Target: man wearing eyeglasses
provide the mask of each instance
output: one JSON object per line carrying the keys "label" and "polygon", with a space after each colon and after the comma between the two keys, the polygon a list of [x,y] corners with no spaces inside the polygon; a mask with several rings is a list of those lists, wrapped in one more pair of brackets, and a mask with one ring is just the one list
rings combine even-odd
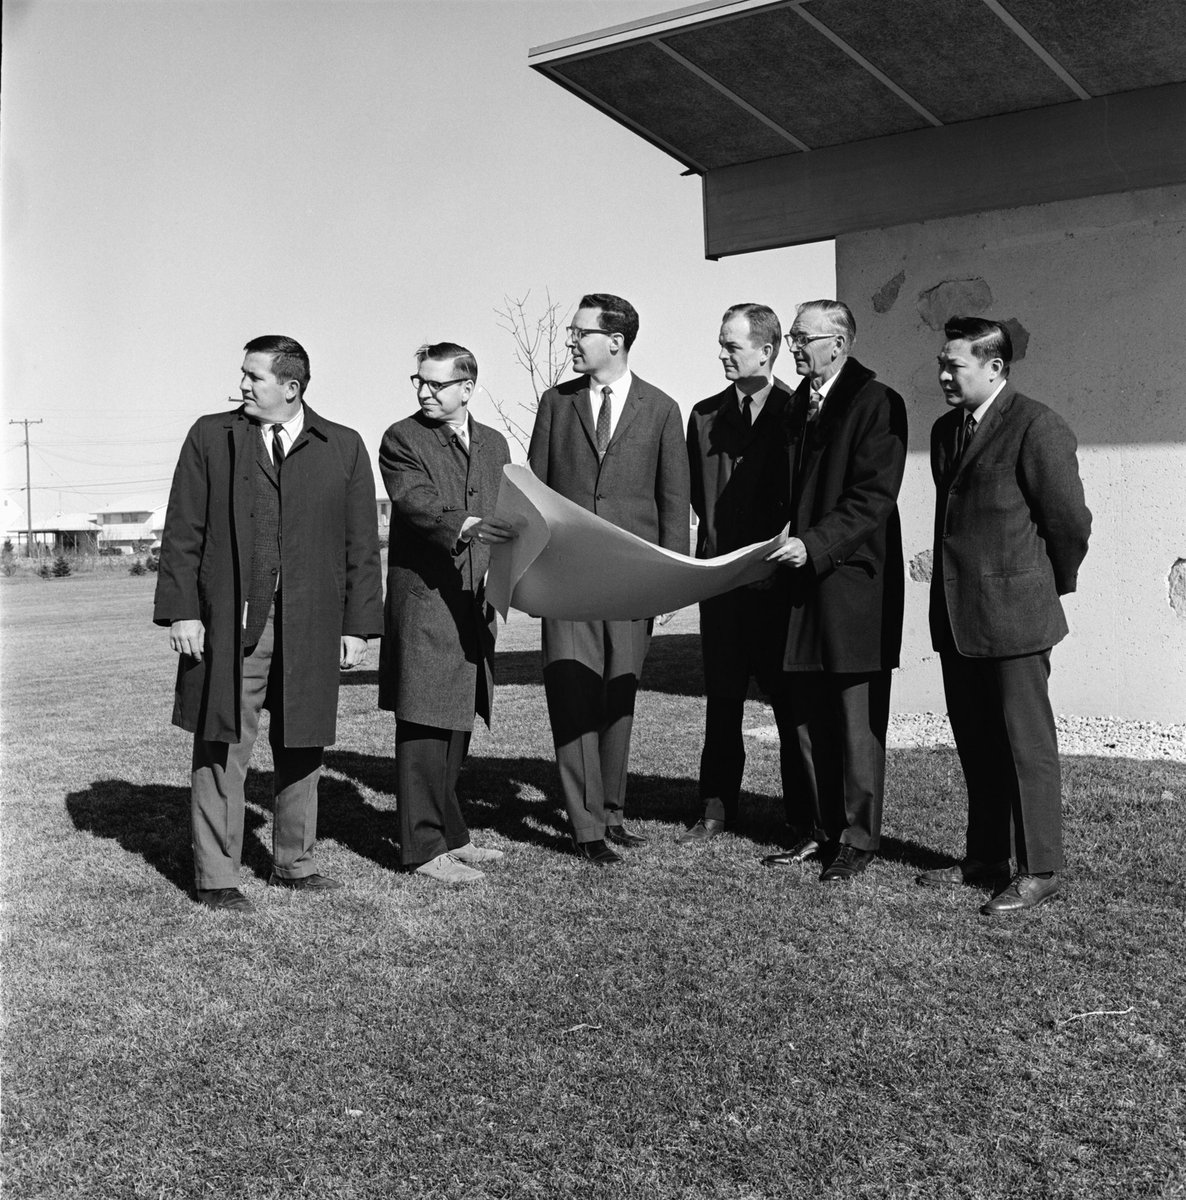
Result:
{"label": "man wearing eyeglasses", "polygon": [[[724,313],[719,334],[719,358],[728,384],[722,392],[695,405],[686,430],[694,510],[698,517],[696,557],[715,557],[776,535],[787,521],[788,493],[786,458],[779,438],[792,391],[772,374],[783,336],[778,318],[769,307],[752,303],[735,305]],[[699,771],[700,817],[675,840],[682,844],[702,844],[722,834],[736,818],[745,762],[743,730],[744,705],[752,676],[768,692],[778,726],[790,735],[781,750],[784,797],[791,787],[790,707],[781,678],[781,633],[776,591],[769,587],[743,587],[700,603],[700,634],[706,694],[704,739]]]}
{"label": "man wearing eyeglasses", "polygon": [[245,816],[244,785],[263,707],[270,710],[269,738],[273,760],[273,867],[268,884],[311,894],[337,889],[339,882],[315,871],[314,853],[323,747],[334,742],[340,672],[362,663],[368,640],[382,630],[381,583],[374,480],[367,451],[356,431],[322,418],[303,402],[311,371],[305,348],[288,336],[269,335],[247,342],[235,412],[202,416],[189,432],[174,475],[162,541],[154,608],[154,623],[170,626],[170,644],[179,657],[173,723],[194,733],[191,781],[191,817],[197,901],[210,909],[246,914],[254,907],[239,887]]}
{"label": "man wearing eyeglasses", "polygon": [[[540,400],[529,448],[529,464],[538,478],[569,500],[650,542],[686,555],[689,545],[689,477],[681,414],[674,400],[631,372],[628,360],[638,329],[638,314],[628,302],[611,294],[583,295],[568,332],[567,344],[579,376],[547,391]],[[624,810],[635,695],[653,624],[650,620],[578,622],[544,618],[542,636],[545,689],[563,795],[578,853],[591,863],[607,867],[622,860],[613,848],[643,845],[647,839],[625,825]]]}
{"label": "man wearing eyeglasses", "polygon": [[411,378],[419,411],[389,427],[382,441],[378,464],[392,503],[387,592],[379,673],[379,708],[395,712],[396,788],[402,866],[422,876],[447,884],[474,883],[484,876],[477,866],[504,857],[498,849],[473,845],[455,792],[477,714],[490,723],[493,691],[492,669],[496,630],[494,609],[484,600],[490,545],[511,540],[516,532],[493,514],[509,447],[500,433],[475,421],[467,410],[479,376],[475,355],[459,344],[444,342],[420,347],[416,355],[419,370]]}
{"label": "man wearing eyeglasses", "polygon": [[793,845],[762,860],[770,867],[789,866],[820,855],[823,860],[822,883],[845,883],[864,871],[875,856],[880,838],[891,669],[898,666],[904,606],[904,570],[897,500],[906,460],[907,424],[903,399],[851,355],[857,325],[847,305],[833,299],[800,304],[787,341],[802,380],[788,411],[786,426],[790,491],[790,539],[770,559],[783,565],[775,584],[785,590],[786,633],[782,666],[789,675],[793,718],[798,734],[797,783],[789,809]]}

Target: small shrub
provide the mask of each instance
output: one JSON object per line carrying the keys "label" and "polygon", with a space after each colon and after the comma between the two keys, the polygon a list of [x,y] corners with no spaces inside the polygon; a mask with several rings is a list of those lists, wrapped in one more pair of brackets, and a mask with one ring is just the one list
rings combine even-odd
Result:
{"label": "small shrub", "polygon": [[129,567],[129,574],[136,576],[142,576],[147,573],[147,569],[142,561],[137,557]]}
{"label": "small shrub", "polygon": [[59,554],[54,560],[52,568],[52,575],[59,578],[69,576],[72,572],[72,568],[70,563],[67,559],[64,554]]}
{"label": "small shrub", "polygon": [[36,573],[43,579],[48,579],[52,577],[52,572],[50,564],[48,560],[42,562]]}

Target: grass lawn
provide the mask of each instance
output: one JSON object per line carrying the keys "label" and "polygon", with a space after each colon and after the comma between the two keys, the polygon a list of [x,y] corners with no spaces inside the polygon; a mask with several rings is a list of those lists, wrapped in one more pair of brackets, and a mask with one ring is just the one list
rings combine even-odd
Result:
{"label": "grass lawn", "polygon": [[[1083,757],[1065,759],[1068,898],[1012,921],[979,917],[980,892],[940,895],[914,885],[915,873],[961,850],[965,796],[953,751],[929,749],[890,752],[884,855],[851,888],[821,889],[816,868],[771,872],[757,863],[782,837],[775,744],[751,740],[742,829],[701,850],[671,841],[693,808],[702,716],[694,614],[683,614],[654,642],[638,706],[629,813],[653,841],[619,870],[597,871],[568,854],[538,664],[537,623],[517,615],[503,631],[494,735],[478,735],[463,783],[474,839],[509,852],[481,886],[458,891],[396,872],[392,717],[377,712],[374,664],[343,679],[339,731],[322,788],[319,864],[348,888],[320,898],[267,889],[270,763],[262,738],[250,787],[244,887],[261,911],[246,918],[200,910],[189,897],[188,736],[168,726],[174,658],[150,620],[153,580],[106,573],[43,581],[26,575],[0,581],[3,626],[4,1174],[5,1197],[442,1197],[455,1198],[1186,1197],[1184,1024],[1186,765]],[[766,725],[769,712],[752,702],[746,721]]]}

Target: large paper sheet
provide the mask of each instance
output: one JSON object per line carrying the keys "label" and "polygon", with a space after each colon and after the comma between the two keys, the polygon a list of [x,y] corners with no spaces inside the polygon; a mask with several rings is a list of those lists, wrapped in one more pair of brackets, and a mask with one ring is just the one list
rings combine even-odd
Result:
{"label": "large paper sheet", "polygon": [[506,465],[495,512],[519,532],[516,540],[492,546],[486,597],[503,617],[512,606],[531,615],[576,620],[642,619],[657,616],[770,577],[778,567],[763,560],[786,541],[787,529],[774,538],[710,560],[696,559],[658,547],[605,521],[546,487],[525,465]]}

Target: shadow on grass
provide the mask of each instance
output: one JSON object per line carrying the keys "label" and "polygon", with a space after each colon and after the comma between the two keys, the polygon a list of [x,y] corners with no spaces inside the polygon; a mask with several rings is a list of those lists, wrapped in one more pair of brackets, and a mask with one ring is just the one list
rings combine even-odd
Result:
{"label": "shadow on grass", "polygon": [[[137,785],[121,780],[99,780],[85,790],[67,794],[65,804],[75,827],[96,837],[114,841],[126,852],[140,856],[167,880],[183,891],[190,891],[193,881],[193,865],[190,835],[190,793],[188,788],[156,784]],[[249,804],[245,814],[244,865],[266,880],[270,868],[270,860],[256,833],[265,824],[265,818]]]}

